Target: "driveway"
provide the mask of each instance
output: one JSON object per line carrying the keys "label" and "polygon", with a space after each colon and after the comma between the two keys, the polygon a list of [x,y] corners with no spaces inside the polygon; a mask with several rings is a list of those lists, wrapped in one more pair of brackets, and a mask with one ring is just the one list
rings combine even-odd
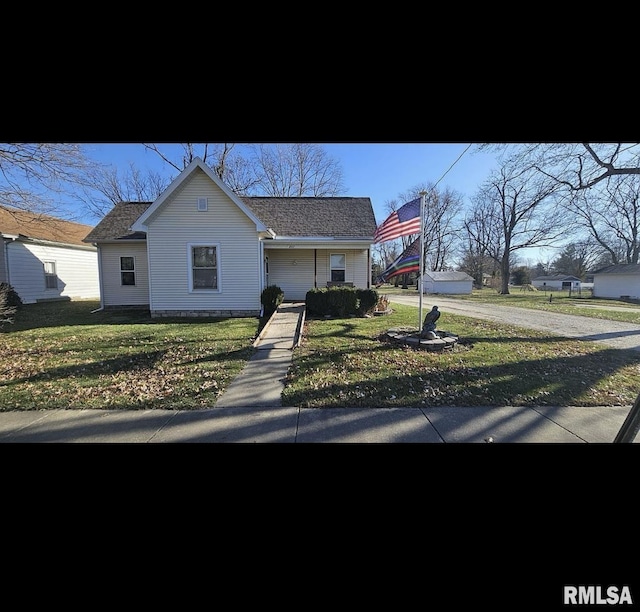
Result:
{"label": "driveway", "polygon": [[[434,295],[423,295],[423,318],[433,305],[438,306],[442,314],[438,323],[438,327],[446,328],[446,312],[454,314],[494,321],[552,333],[559,335],[602,343],[614,348],[640,351],[640,325],[543,311],[492,304],[480,304]],[[412,306],[419,306],[419,294],[413,295],[389,295],[389,301]]]}

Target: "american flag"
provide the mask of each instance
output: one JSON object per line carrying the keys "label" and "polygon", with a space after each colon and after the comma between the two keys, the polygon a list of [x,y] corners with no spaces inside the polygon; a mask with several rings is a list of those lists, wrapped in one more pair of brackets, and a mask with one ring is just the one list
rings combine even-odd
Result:
{"label": "american flag", "polygon": [[384,242],[408,235],[419,233],[421,229],[420,215],[421,201],[420,197],[405,204],[396,211],[391,214],[376,230],[374,237],[374,243]]}

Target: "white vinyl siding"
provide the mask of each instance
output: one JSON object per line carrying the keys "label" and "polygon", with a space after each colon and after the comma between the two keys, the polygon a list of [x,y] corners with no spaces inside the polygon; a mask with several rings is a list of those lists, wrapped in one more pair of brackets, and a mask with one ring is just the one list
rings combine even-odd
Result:
{"label": "white vinyl siding", "polygon": [[[100,250],[103,297],[103,306],[144,306],[149,304],[149,288],[146,244],[128,242],[119,244],[101,244]],[[122,285],[122,261],[122,257],[134,259],[135,285]]]}
{"label": "white vinyl siding", "polygon": [[0,237],[0,283],[4,282],[8,282],[8,272],[6,259],[5,254],[6,256],[6,244],[4,240]]}
{"label": "white vinyl siding", "polygon": [[[34,303],[39,300],[62,298],[81,299],[99,299],[98,267],[96,250],[37,244],[14,241],[7,245],[6,254],[8,261],[9,281],[24,303]],[[55,262],[55,271],[57,282],[48,289],[45,277],[45,262]]]}
{"label": "white vinyl siding", "polygon": [[[241,209],[200,170],[196,170],[191,176],[156,212],[148,221],[147,234],[151,296],[150,305],[152,311],[189,310],[243,310],[260,311],[260,283],[262,268],[257,230],[254,222],[249,219]],[[216,245],[218,250],[218,291],[190,290],[191,273],[184,258],[189,244],[198,245]],[[208,204],[207,211],[198,211],[199,198],[207,198]]]}
{"label": "white vinyl siding", "polygon": [[294,249],[288,250],[273,249],[268,251],[269,263],[269,284],[279,286],[284,294],[284,299],[288,301],[305,301],[307,292],[314,287],[314,255],[313,250]]}
{"label": "white vinyl siding", "polygon": [[473,279],[462,273],[452,272],[440,272],[426,271],[422,283],[423,293],[432,294],[472,294]]}
{"label": "white vinyl siding", "polygon": [[594,274],[593,297],[602,298],[611,298],[618,299],[622,296],[628,296],[632,299],[640,299],[640,275],[636,274]]}
{"label": "white vinyl siding", "polygon": [[472,281],[442,281],[425,278],[423,285],[423,292],[430,294],[472,294]]}
{"label": "white vinyl siding", "polygon": [[[283,291],[285,300],[305,300],[307,291],[314,288],[314,280],[319,288],[324,288],[331,279],[331,256],[339,251],[324,248],[315,250],[315,265],[314,261],[314,249],[301,248],[265,248],[265,252],[269,259],[269,284],[278,285]],[[345,282],[351,283],[358,288],[368,288],[368,258],[366,249],[344,249],[339,252],[345,256]]]}

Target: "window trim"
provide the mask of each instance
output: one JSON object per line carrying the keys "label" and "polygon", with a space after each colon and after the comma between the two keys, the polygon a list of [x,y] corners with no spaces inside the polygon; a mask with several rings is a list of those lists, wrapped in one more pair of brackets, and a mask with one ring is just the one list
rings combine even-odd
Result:
{"label": "window trim", "polygon": [[[132,255],[119,255],[120,277],[120,287],[132,287],[137,286],[137,282],[136,257]],[[122,265],[122,259],[126,257],[133,260],[133,270],[123,270]],[[133,273],[133,277],[134,281],[133,284],[127,284],[123,283],[123,273]]]}
{"label": "window trim", "polygon": [[[58,290],[58,281],[57,268],[56,261],[52,260],[43,260],[43,266],[45,285],[45,290]],[[53,272],[47,272],[47,264],[51,265],[53,269]],[[49,286],[50,279],[53,279],[55,282],[55,286]]]}
{"label": "window trim", "polygon": [[[216,242],[194,242],[192,243],[188,243],[186,251],[187,259],[188,293],[221,293],[221,268],[220,247],[220,243]],[[198,248],[200,247],[210,247],[215,248],[216,258],[216,263],[215,268],[217,271],[217,288],[194,288],[193,283],[193,248]]]}
{"label": "window trim", "polygon": [[[346,282],[347,257],[346,252],[337,252],[329,254],[329,282]],[[334,267],[332,264],[332,257],[335,255],[342,256],[344,259],[344,268]],[[344,273],[344,279],[341,281],[334,281],[333,276],[333,270],[342,270]]]}

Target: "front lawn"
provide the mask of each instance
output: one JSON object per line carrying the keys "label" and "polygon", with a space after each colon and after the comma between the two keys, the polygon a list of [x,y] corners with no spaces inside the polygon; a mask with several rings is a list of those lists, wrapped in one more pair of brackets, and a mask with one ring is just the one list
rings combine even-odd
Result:
{"label": "front lawn", "polygon": [[538,405],[632,405],[640,390],[640,353],[603,347],[597,344],[451,314],[441,316],[437,328],[459,335],[461,341],[450,351],[428,352],[392,345],[378,339],[390,327],[416,326],[417,308],[393,303],[393,314],[381,317],[325,320],[307,320],[302,346],[294,352],[293,363],[283,395],[283,405],[306,407],[381,407],[455,405],[459,406]]}
{"label": "front lawn", "polygon": [[255,318],[203,319],[152,319],[147,312],[129,311],[93,312],[100,304],[91,300],[23,305],[18,312],[15,323],[1,327],[0,372],[0,410],[24,410],[66,408],[121,409],[196,409],[213,406],[218,396],[241,370],[253,352],[252,342],[259,328],[259,320]]}
{"label": "front lawn", "polygon": [[[381,342],[380,335],[391,327],[416,326],[417,308],[393,303],[393,314],[373,318],[307,319],[302,346],[295,351],[283,394],[283,405],[306,407],[374,407],[456,405],[632,405],[640,389],[640,354],[510,326],[444,313],[438,322],[438,328],[461,336],[454,349],[439,353],[425,352]],[[254,351],[252,344],[262,322],[257,319],[153,319],[141,312],[95,312],[98,302],[80,301],[22,306],[14,325],[3,325],[0,334],[0,410],[70,409],[197,409],[214,406],[217,397],[241,370]]]}

